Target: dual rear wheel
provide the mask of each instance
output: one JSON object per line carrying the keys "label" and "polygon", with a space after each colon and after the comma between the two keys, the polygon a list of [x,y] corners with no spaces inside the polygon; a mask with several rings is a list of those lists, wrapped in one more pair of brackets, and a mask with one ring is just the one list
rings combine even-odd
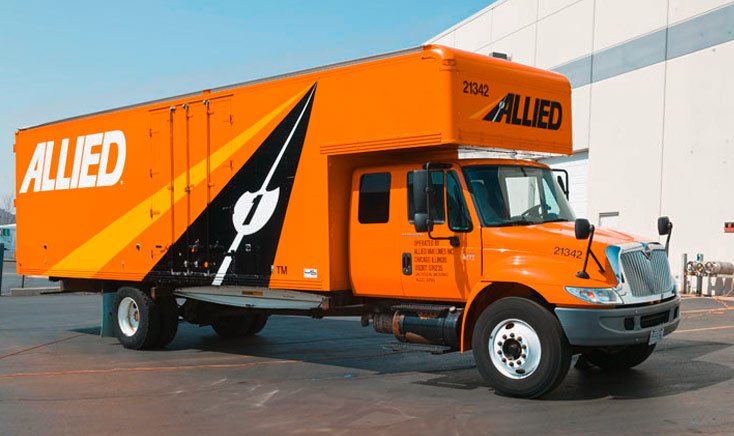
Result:
{"label": "dual rear wheel", "polygon": [[[130,349],[152,349],[165,347],[173,340],[177,332],[179,317],[179,309],[176,300],[173,296],[164,296],[154,299],[145,292],[133,287],[121,287],[116,293],[114,303],[114,334],[123,346]],[[229,316],[214,316],[210,323],[217,334],[224,338],[233,338],[250,336],[259,333],[266,325],[268,318],[268,314],[256,313],[248,313]]]}
{"label": "dual rear wheel", "polygon": [[116,337],[124,347],[132,349],[150,349],[164,347],[174,339],[178,326],[178,307],[174,296],[165,296],[154,300],[146,293],[136,288],[130,287],[122,287],[117,291],[114,302],[115,314],[114,332]]}
{"label": "dual rear wheel", "polygon": [[216,318],[212,323],[212,328],[220,337],[228,339],[251,336],[260,332],[266,325],[268,318],[267,314],[258,313],[256,314],[246,314]]}

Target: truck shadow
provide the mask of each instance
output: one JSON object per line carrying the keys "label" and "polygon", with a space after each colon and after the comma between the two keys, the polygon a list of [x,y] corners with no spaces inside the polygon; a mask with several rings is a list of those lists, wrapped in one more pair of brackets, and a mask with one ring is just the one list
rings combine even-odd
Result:
{"label": "truck shadow", "polygon": [[[388,335],[378,335],[369,328],[362,328],[357,321],[339,319],[317,320],[294,317],[273,317],[260,335],[236,340],[221,340],[210,328],[200,328],[182,323],[177,338],[167,349],[173,350],[194,349],[205,351],[274,359],[293,360],[342,367],[347,374],[351,370],[364,370],[382,374],[417,372],[427,375],[426,379],[412,383],[449,389],[469,390],[478,389],[490,389],[476,370],[472,353],[452,353],[441,355],[431,355],[424,352],[408,350],[395,351],[391,345],[396,340]],[[613,372],[598,369],[578,370],[572,367],[565,381],[554,391],[542,398],[547,401],[572,401],[610,397],[614,399],[636,399],[667,396],[701,389],[730,380],[734,371],[727,366],[707,361],[706,356],[730,346],[726,343],[667,338],[646,362],[632,370]]]}
{"label": "truck shadow", "polygon": [[[371,327],[362,328],[357,320],[331,319],[319,320],[297,317],[273,316],[263,331],[257,336],[230,340],[220,339],[209,326],[202,328],[181,322],[176,339],[159,353],[191,350],[281,360],[291,360],[342,368],[345,377],[357,376],[360,370],[379,374],[422,373],[425,377],[412,383],[444,389],[467,390],[482,389],[491,390],[477,371],[472,353],[451,353],[435,356],[422,351],[394,350],[395,339],[388,335],[375,334]],[[603,398],[622,399],[638,399],[668,396],[701,389],[730,380],[734,372],[729,366],[707,361],[706,356],[729,347],[728,343],[708,341],[680,340],[668,336],[648,360],[636,368],[625,371],[603,371],[597,368],[578,370],[572,367],[563,383],[555,390],[541,399],[547,401],[573,401]],[[98,326],[74,330],[80,333],[99,335]]]}
{"label": "truck shadow", "polygon": [[595,367],[585,370],[576,370],[572,368],[565,382],[557,389],[542,399],[552,401],[580,400],[608,397],[615,399],[640,399],[675,395],[680,393],[694,391],[731,380],[733,371],[730,367],[705,360],[706,356],[729,347],[731,344],[708,341],[679,340],[667,338],[647,361],[635,368],[624,371],[603,371]]}
{"label": "truck shadow", "polygon": [[[698,390],[730,380],[734,371],[728,366],[706,361],[705,356],[720,350],[728,348],[731,344],[706,341],[691,341],[677,340],[668,338],[646,362],[633,369],[621,371],[605,371],[595,367],[582,370],[572,367],[564,381],[558,388],[540,399],[547,401],[574,401],[604,398],[610,398],[619,400],[661,397]],[[443,373],[438,377],[422,383],[443,387],[451,387],[463,389],[485,386],[474,367],[473,374],[459,370]]]}

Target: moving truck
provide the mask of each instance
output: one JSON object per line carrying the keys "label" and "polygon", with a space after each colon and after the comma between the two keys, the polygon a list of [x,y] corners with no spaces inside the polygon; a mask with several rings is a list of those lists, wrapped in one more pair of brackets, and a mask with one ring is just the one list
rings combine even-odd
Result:
{"label": "moving truck", "polygon": [[[20,273],[61,279],[63,290],[94,290],[106,294],[103,321],[111,320],[115,335],[127,349],[165,347],[175,336],[179,319],[212,328],[224,338],[258,334],[272,314],[361,316],[363,324],[432,352],[473,350],[480,374],[497,390],[513,396],[538,397],[562,382],[575,354],[602,368],[628,368],[645,361],[661,338],[678,327],[679,303],[664,244],[593,226],[574,215],[567,200],[568,180],[537,161],[539,157],[572,153],[571,90],[567,78],[554,73],[436,45],[100,112],[20,130],[15,145],[17,168],[17,266]],[[660,233],[670,235],[671,222],[662,216],[659,221]]]}

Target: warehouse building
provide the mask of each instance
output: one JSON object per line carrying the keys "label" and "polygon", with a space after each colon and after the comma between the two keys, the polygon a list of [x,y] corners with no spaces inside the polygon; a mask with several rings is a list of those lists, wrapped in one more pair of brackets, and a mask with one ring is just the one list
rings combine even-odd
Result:
{"label": "warehouse building", "polygon": [[0,258],[7,260],[14,260],[15,256],[16,224],[10,224],[8,225],[0,225],[0,242],[3,246],[3,252]]}
{"label": "warehouse building", "polygon": [[[572,86],[574,156],[547,159],[550,166],[566,168],[571,174],[571,201],[577,215],[597,224],[644,236],[656,235],[656,217],[667,214],[674,224],[670,258],[674,276],[682,276],[682,255],[686,252],[690,260],[701,252],[707,260],[734,261],[734,228],[726,225],[734,220],[734,197],[731,193],[734,175],[734,1],[706,0],[500,0],[428,41],[479,53],[505,57],[511,61],[560,72],[568,77]],[[731,291],[731,279],[721,288],[719,293]]]}

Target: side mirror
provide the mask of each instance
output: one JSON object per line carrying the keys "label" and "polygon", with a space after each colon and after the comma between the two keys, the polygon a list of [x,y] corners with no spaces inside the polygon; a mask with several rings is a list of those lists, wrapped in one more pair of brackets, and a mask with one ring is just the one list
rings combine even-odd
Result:
{"label": "side mirror", "polygon": [[557,181],[566,198],[569,199],[569,185],[570,187],[569,178],[569,174],[567,170],[563,169],[552,169],[553,172],[558,173],[562,173],[557,176]]}
{"label": "side mirror", "polygon": [[428,202],[430,198],[428,194],[428,188],[432,188],[430,174],[427,170],[413,171],[413,183],[412,192],[415,208],[416,224],[418,220],[416,215],[421,214],[428,214],[429,211],[428,206]]}
{"label": "side mirror", "polygon": [[670,240],[672,233],[673,224],[667,216],[662,216],[658,218],[657,226],[659,235],[667,235],[665,246],[665,251],[668,255]]}
{"label": "side mirror", "polygon": [[667,235],[671,232],[672,228],[672,224],[667,216],[662,216],[658,218],[657,225],[659,235]]}
{"label": "side mirror", "polygon": [[589,223],[588,219],[582,218],[577,218],[575,222],[575,235],[576,239],[580,240],[584,240],[588,238],[591,232],[592,228],[591,224]]}
{"label": "side mirror", "polygon": [[414,221],[416,232],[422,233],[423,232],[431,232],[434,224],[430,221],[427,213],[416,213],[414,216]]}

